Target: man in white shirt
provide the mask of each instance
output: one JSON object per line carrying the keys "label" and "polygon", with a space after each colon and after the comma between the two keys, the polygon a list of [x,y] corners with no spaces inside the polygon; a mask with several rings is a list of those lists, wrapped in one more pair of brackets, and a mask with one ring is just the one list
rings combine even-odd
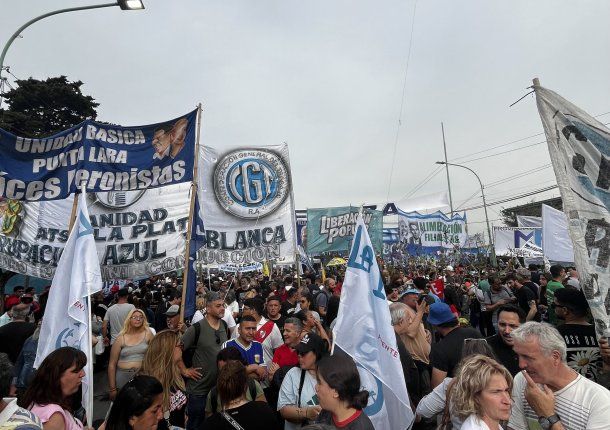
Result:
{"label": "man in white shirt", "polygon": [[[127,316],[131,310],[136,308],[133,304],[128,303],[129,292],[127,288],[121,288],[117,294],[117,303],[111,306],[106,313],[103,320],[102,332],[106,344],[112,345],[119,333],[122,329]],[[110,325],[110,338],[109,336],[108,325]]]}
{"label": "man in white shirt", "polygon": [[567,349],[564,340],[557,330],[548,324],[530,321],[512,331],[513,349],[519,358],[519,367],[524,370],[515,376],[512,395],[514,403],[508,427],[513,430],[539,429],[548,430],[588,430],[607,429],[610,422],[610,391],[574,371],[566,363]]}

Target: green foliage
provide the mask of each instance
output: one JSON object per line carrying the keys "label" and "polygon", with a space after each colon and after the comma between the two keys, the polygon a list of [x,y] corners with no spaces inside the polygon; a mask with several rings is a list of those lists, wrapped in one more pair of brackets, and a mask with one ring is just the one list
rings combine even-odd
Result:
{"label": "green foliage", "polygon": [[0,109],[0,127],[16,135],[26,137],[47,137],[69,128],[87,119],[95,119],[97,115],[96,108],[100,105],[90,96],[83,95],[80,88],[84,84],[80,81],[68,82],[66,75],[39,80],[31,78],[24,80],[16,80],[18,87],[7,92],[4,97],[9,109]]}

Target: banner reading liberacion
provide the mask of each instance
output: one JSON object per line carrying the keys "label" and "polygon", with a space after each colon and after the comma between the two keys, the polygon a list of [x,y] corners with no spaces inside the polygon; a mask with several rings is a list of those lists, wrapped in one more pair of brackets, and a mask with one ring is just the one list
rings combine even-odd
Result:
{"label": "banner reading liberacion", "polygon": [[435,254],[439,251],[465,248],[467,243],[468,237],[466,230],[466,216],[455,213],[451,219],[439,211],[432,214],[420,214],[417,212],[405,212],[398,210],[398,236],[399,248],[406,249],[410,255],[416,255]]}
{"label": "banner reading liberacion", "polygon": [[292,263],[295,259],[295,235],[294,210],[291,194],[292,188],[288,146],[284,144],[275,146],[259,147],[242,147],[220,150],[210,147],[202,147],[200,156],[204,163],[199,172],[199,196],[201,216],[205,224],[205,244],[199,253],[199,258],[204,264],[212,266],[235,267],[268,261],[274,261],[278,263]]}
{"label": "banner reading liberacion", "polygon": [[[355,232],[357,216],[359,211],[358,207],[347,206],[330,208],[312,209],[307,209],[307,231],[306,250],[308,255],[321,255],[322,253],[348,251],[351,246],[352,239]],[[364,209],[363,217],[376,252],[381,254],[383,242],[383,213],[379,211]]]}
{"label": "banner reading liberacion", "polygon": [[167,122],[144,126],[124,127],[99,123],[91,120],[87,120],[67,130],[46,138],[28,138],[16,136],[0,128],[0,198],[15,200],[38,201],[64,199],[80,190],[84,184],[87,192],[124,191],[139,190],[192,181],[196,132],[196,109],[188,114]]}
{"label": "banner reading liberacion", "polygon": [[[102,276],[105,280],[120,279],[136,279],[169,272],[184,267],[185,236],[189,212],[189,184],[177,184],[167,187],[136,191],[99,193],[87,193],[90,220],[102,270]],[[0,268],[27,275],[48,279],[52,279],[67,241],[69,233],[68,226],[72,209],[73,197],[63,200],[36,202],[6,201],[0,202]]]}

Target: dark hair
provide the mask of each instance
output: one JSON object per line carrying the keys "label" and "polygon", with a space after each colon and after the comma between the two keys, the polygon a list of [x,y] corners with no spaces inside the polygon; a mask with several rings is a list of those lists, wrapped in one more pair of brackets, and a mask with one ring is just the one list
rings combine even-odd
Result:
{"label": "dark hair", "polygon": [[171,301],[176,299],[180,297],[181,299],[181,295],[176,289],[172,288],[170,289],[168,289],[166,293],[167,300]]}
{"label": "dark hair", "polygon": [[562,270],[564,270],[564,267],[561,265],[554,265],[550,267],[550,272],[552,277],[555,278],[559,277],[560,275]]}
{"label": "dark hair", "polygon": [[333,389],[337,391],[340,400],[344,401],[351,407],[361,410],[367,406],[369,392],[365,390],[360,390],[361,384],[360,377],[356,366],[352,358],[346,355],[341,354],[337,355],[323,357],[317,364],[317,373],[318,381],[322,379]]}
{"label": "dark hair", "polygon": [[329,326],[336,318],[338,314],[340,299],[339,297],[333,295],[328,299],[325,320],[325,324]]}
{"label": "dark hair", "polygon": [[452,328],[456,326],[459,322],[457,318],[454,318],[450,320],[439,324],[433,324],[436,326],[442,328]]}
{"label": "dark hair", "polygon": [[13,292],[15,293],[19,290],[24,290],[24,287],[19,285],[14,287],[13,288]]}
{"label": "dark hair", "polygon": [[423,290],[425,289],[427,285],[427,281],[425,278],[421,277],[415,277],[417,278],[413,279],[413,283],[417,289]]}
{"label": "dark hair", "polygon": [[305,299],[309,302],[310,306],[310,310],[312,306],[313,308],[314,303],[313,302],[313,297],[311,293],[307,292],[301,294],[301,299]]}
{"label": "dark hair", "polygon": [[291,298],[297,295],[298,293],[298,288],[294,287],[287,291],[287,297],[290,298]]}
{"label": "dark hair", "polygon": [[37,370],[33,379],[23,396],[20,398],[19,405],[25,408],[30,407],[34,402],[41,405],[52,404],[56,404],[61,406],[65,409],[72,411],[72,398],[64,398],[61,388],[60,379],[64,372],[74,366],[79,370],[83,368],[87,362],[87,358],[84,352],[72,347],[62,347],[50,353],[43,361]]}
{"label": "dark hair", "polygon": [[219,370],[217,381],[217,391],[221,401],[221,405],[225,406],[230,402],[244,395],[248,383],[245,366],[241,363],[237,361],[229,361],[223,368]]}
{"label": "dark hair", "polygon": [[247,363],[237,348],[232,346],[229,346],[219,351],[216,358],[217,365],[220,361],[228,362],[233,361],[238,361],[247,366]]}
{"label": "dark hair", "polygon": [[280,303],[281,303],[281,300],[279,296],[270,296],[268,297],[267,298],[267,304],[272,301],[276,301]]}
{"label": "dark hair", "polygon": [[586,316],[589,309],[589,305],[582,291],[569,288],[562,288],[555,291],[554,296],[556,300],[560,303],[560,305],[564,306],[573,313],[576,317],[582,317]]}
{"label": "dark hair", "polygon": [[109,412],[106,428],[110,430],[129,430],[132,428],[128,421],[133,417],[137,417],[143,414],[152,404],[155,397],[163,393],[163,387],[157,379],[151,376],[145,375],[138,375],[121,388]]}
{"label": "dark hair", "polygon": [[[526,315],[522,308],[519,307],[513,304],[505,304],[498,307],[497,314],[498,318],[501,312],[507,312],[516,313],[518,316],[520,323],[522,324],[526,322]],[[528,287],[523,287],[526,288]]]}
{"label": "dark hair", "polygon": [[246,322],[244,321],[251,322],[257,323],[256,319],[252,316],[251,315],[247,315],[241,318],[241,322]]}
{"label": "dark hair", "polygon": [[246,299],[243,304],[248,307],[256,311],[259,316],[264,314],[263,313],[264,307],[264,300],[258,297],[252,297],[254,298]]}
{"label": "dark hair", "polygon": [[12,380],[13,366],[8,357],[7,353],[0,353],[0,396],[8,398]]}

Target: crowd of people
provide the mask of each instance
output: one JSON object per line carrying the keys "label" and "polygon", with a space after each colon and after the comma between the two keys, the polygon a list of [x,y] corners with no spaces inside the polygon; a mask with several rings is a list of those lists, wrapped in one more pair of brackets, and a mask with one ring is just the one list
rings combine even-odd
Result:
{"label": "crowd of people", "polygon": [[[4,398],[0,406],[0,426],[49,430],[99,428],[103,430],[128,429],[319,429],[372,430],[373,425],[365,412],[370,394],[362,388],[355,360],[338,348],[332,349],[334,325],[339,309],[344,270],[337,269],[323,278],[308,270],[299,277],[288,268],[264,277],[262,273],[238,274],[217,273],[197,282],[196,313],[181,321],[182,294],[181,279],[174,274],[111,286],[93,297],[91,323],[95,347],[95,370],[107,374],[110,407],[103,421],[95,422],[84,414],[80,389],[87,357],[75,348],[58,348],[33,370],[40,322],[45,316],[46,290],[39,296],[18,286],[5,300],[5,312],[0,318],[0,386]],[[414,429],[607,429],[610,422],[610,347],[606,339],[597,336],[575,269],[554,265],[547,273],[534,266],[518,267],[512,263],[502,269],[441,266],[436,263],[387,266],[378,260],[412,411],[415,415]]]}

